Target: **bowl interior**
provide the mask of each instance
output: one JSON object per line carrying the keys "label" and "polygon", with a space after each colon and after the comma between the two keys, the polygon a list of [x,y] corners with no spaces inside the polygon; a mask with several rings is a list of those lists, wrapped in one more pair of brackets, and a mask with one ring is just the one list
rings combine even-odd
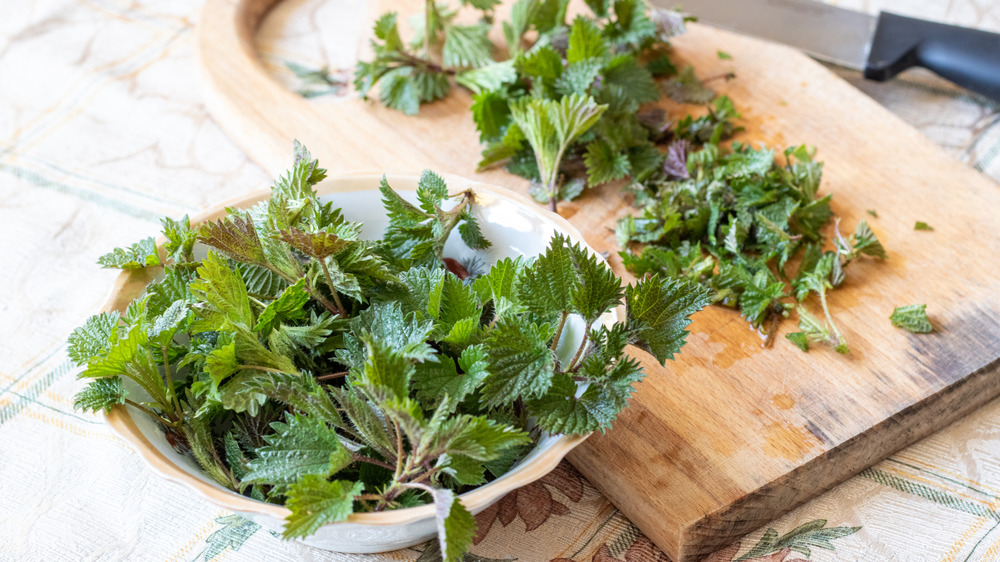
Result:
{"label": "bowl interior", "polygon": [[[445,256],[462,261],[475,259],[482,263],[485,272],[495,262],[510,257],[539,255],[544,252],[552,236],[559,232],[582,244],[582,238],[571,226],[558,224],[559,218],[549,214],[533,203],[513,194],[504,193],[500,190],[458,178],[446,178],[453,194],[472,186],[477,196],[472,212],[478,219],[484,235],[493,245],[485,250],[473,250],[463,242],[457,232],[450,237],[445,248]],[[379,175],[356,175],[327,180],[317,187],[321,200],[341,208],[345,217],[363,224],[362,236],[367,239],[380,239],[389,222],[384,210],[378,189]],[[566,446],[569,438],[561,435],[543,435],[535,448],[508,473],[478,489],[497,487],[512,481],[522,485],[542,476],[555,465],[568,450]],[[183,473],[229,495],[237,496],[207,476],[192,457],[175,451],[158,425],[142,412],[128,406],[128,412],[137,429],[154,449]],[[584,333],[584,323],[581,318],[570,316],[557,352],[562,361],[568,361],[581,341]],[[389,176],[389,184],[404,198],[416,204],[417,176]],[[268,193],[260,193],[207,212],[192,220],[192,224],[221,216],[223,207],[249,207],[267,197]],[[548,469],[525,479],[537,460],[558,454],[558,458],[547,460]],[[618,311],[609,311],[596,323],[609,323],[616,321]],[[130,394],[140,397],[145,393],[126,378],[126,385]],[[153,465],[168,477],[178,479],[177,473]],[[112,296],[112,300],[120,307],[126,304]],[[581,440],[573,439],[573,447]],[[270,507],[279,507],[249,500]],[[196,253],[206,251],[202,246]]]}

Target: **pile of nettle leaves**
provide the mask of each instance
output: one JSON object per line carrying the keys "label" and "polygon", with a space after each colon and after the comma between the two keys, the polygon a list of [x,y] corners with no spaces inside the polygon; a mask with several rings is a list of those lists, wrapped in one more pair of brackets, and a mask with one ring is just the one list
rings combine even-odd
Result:
{"label": "pile of nettle leaves", "polygon": [[[668,147],[665,178],[632,187],[640,213],[620,219],[616,230],[624,265],[639,276],[652,274],[695,281],[712,290],[714,302],[738,309],[749,323],[772,339],[779,321],[795,309],[799,319],[799,331],[785,336],[805,352],[812,343],[827,343],[840,353],[849,353],[848,345],[830,314],[826,292],[843,284],[849,264],[864,256],[886,259],[886,252],[866,221],[861,221],[848,238],[839,232],[839,219],[834,225],[834,250],[823,251],[824,231],[832,219],[831,195],[817,196],[823,167],[804,146],[788,149],[777,158],[773,150],[734,143],[731,150],[722,150],[716,142],[703,142],[684,134]],[[822,319],[812,314],[803,301],[814,294],[824,314]],[[631,253],[636,244],[644,245],[641,254]]]}
{"label": "pile of nettle leaves", "polygon": [[[542,432],[578,434],[609,428],[644,373],[623,350],[632,343],[665,362],[682,348],[691,314],[710,302],[708,291],[694,283],[654,276],[627,287],[589,251],[557,234],[541,256],[501,260],[484,273],[474,265],[446,268],[443,248],[455,228],[470,249],[488,248],[472,211],[476,196],[470,191],[450,197],[443,179],[428,171],[420,178],[416,206],[403,199],[383,180],[380,190],[390,223],[382,240],[361,240],[359,224],[346,220],[339,209],[318,200],[312,186],[326,175],[305,149],[297,146],[294,168],[274,184],[270,200],[192,229],[187,220],[164,219],[164,261],[151,238],[101,257],[102,265],[126,269],[162,267],[162,276],[123,312],[99,313],[71,334],[69,354],[92,382],[77,395],[77,408],[98,411],[129,403],[159,422],[177,448],[188,449],[213,480],[246,496],[290,507],[285,537],[303,537],[354,512],[390,510],[432,502],[437,506],[440,548],[445,560],[458,560],[473,537],[475,522],[455,495],[504,474],[532,448]],[[591,328],[562,356],[555,351],[573,314]],[[597,324],[599,317],[624,302],[628,314],[624,323]],[[149,396],[130,396],[123,382],[127,377]]]}

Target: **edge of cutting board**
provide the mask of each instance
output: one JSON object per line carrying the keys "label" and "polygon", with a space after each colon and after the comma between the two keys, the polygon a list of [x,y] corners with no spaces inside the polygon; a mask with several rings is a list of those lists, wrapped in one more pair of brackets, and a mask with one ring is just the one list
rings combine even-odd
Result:
{"label": "edge of cutting board", "polygon": [[[906,447],[972,412],[1000,395],[1000,362],[994,362],[924,400],[904,409],[875,426],[868,432],[860,434],[827,451],[776,480],[764,485],[720,510],[689,521],[665,521],[647,509],[655,490],[643,495],[617,485],[618,472],[609,473],[605,462],[606,452],[601,450],[600,441],[615,438],[612,432],[604,436],[595,435],[568,455],[568,460],[629,519],[677,562],[695,562],[768,523]],[[920,424],[916,417],[935,417],[935,423]]]}

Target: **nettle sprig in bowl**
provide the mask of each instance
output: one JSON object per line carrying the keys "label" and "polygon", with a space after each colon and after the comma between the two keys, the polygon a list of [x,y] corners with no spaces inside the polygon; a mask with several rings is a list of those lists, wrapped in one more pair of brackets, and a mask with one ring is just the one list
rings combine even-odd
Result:
{"label": "nettle sprig in bowl", "polygon": [[[421,175],[413,203],[393,190],[384,177],[379,190],[390,223],[381,240],[362,239],[363,226],[319,198],[313,186],[326,175],[305,149],[297,145],[294,167],[274,184],[270,199],[194,228],[187,220],[164,220],[164,240],[159,249],[151,238],[101,257],[103,266],[142,271],[157,279],[123,311],[94,315],[70,336],[69,353],[89,383],[75,398],[78,409],[100,411],[132,407],[154,419],[175,449],[191,455],[205,475],[235,494],[288,508],[284,537],[308,537],[327,524],[347,521],[354,513],[387,512],[433,503],[440,551],[445,560],[459,560],[473,538],[476,522],[458,495],[505,475],[542,439],[554,434],[581,435],[610,427],[644,372],[624,350],[632,343],[665,362],[682,348],[690,315],[711,301],[706,290],[693,283],[654,277],[626,287],[590,249],[557,233],[541,256],[504,258],[487,269],[476,258],[460,263],[444,254],[455,229],[467,248],[484,252],[490,246],[476,217],[476,189],[450,195],[444,180],[430,171]],[[610,313],[625,305],[625,321]]]}

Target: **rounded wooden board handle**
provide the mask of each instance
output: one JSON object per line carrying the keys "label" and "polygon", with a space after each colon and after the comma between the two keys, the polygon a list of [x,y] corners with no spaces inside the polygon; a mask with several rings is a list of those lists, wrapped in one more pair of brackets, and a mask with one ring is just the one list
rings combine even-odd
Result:
{"label": "rounded wooden board handle", "polygon": [[291,165],[292,139],[298,139],[309,148],[322,164],[333,173],[372,168],[418,170],[427,166],[426,156],[405,142],[393,142],[399,136],[385,116],[371,110],[371,105],[355,98],[341,100],[320,106],[312,104],[284,87],[269,76],[255,50],[254,35],[264,16],[281,0],[205,0],[198,31],[198,59],[202,70],[203,94],[208,111],[224,131],[256,162],[272,175],[278,176]]}

